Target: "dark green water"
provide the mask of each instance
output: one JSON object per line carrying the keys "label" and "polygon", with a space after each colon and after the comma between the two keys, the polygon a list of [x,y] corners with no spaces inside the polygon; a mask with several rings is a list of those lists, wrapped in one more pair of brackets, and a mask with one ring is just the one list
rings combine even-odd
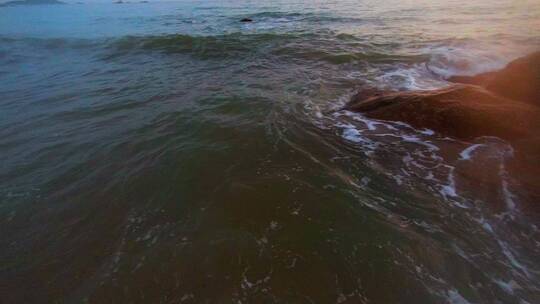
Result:
{"label": "dark green water", "polygon": [[[540,302],[540,238],[538,218],[525,210],[531,198],[506,168],[513,156],[512,147],[497,138],[479,138],[472,142],[460,142],[399,123],[375,121],[339,109],[363,83],[395,90],[429,89],[446,86],[445,76],[498,69],[510,60],[540,47],[540,5],[534,1],[471,1],[303,2],[214,1],[115,5],[105,4],[0,8],[0,303],[532,303]],[[252,17],[256,22],[241,25],[239,18]]]}

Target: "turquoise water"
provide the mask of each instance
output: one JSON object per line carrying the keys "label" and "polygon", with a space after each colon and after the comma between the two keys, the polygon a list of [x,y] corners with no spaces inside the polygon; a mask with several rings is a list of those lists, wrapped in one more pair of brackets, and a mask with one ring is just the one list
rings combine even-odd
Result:
{"label": "turquoise water", "polygon": [[[113,4],[99,3],[0,8],[0,293],[3,303],[500,303],[536,303],[540,301],[540,239],[537,216],[526,209],[533,201],[509,170],[514,148],[498,138],[480,138],[468,143],[445,138],[429,130],[416,130],[402,123],[371,120],[340,109],[364,84],[392,90],[432,89],[448,85],[444,78],[458,74],[474,74],[503,67],[508,61],[540,48],[540,3],[536,1],[275,1],[211,1]],[[238,22],[248,16],[254,23]]]}

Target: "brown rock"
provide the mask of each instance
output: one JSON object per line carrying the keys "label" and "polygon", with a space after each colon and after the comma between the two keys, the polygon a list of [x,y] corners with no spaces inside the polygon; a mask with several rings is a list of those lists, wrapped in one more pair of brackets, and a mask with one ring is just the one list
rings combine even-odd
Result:
{"label": "brown rock", "polygon": [[496,136],[510,141],[514,141],[533,136],[540,130],[540,108],[523,102],[511,100],[494,94],[478,86],[466,85],[455,85],[450,87],[433,91],[395,92],[384,93],[371,90],[357,94],[346,107],[346,109],[364,113],[369,117],[379,119],[405,122],[417,128],[428,128],[436,131],[441,134],[462,139],[470,139],[480,136]]}
{"label": "brown rock", "polygon": [[490,91],[507,98],[524,101],[530,103],[540,106],[540,52],[536,52],[527,56],[518,59],[511,62],[503,69],[499,71],[486,73],[475,76],[456,76],[449,78],[449,81],[468,84],[481,85]]}

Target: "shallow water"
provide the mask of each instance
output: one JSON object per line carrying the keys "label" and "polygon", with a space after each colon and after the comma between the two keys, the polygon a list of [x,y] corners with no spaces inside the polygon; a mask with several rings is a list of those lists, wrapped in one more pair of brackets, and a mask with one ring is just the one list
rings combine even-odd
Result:
{"label": "shallow water", "polygon": [[[498,138],[481,138],[469,143],[442,137],[429,130],[416,130],[402,123],[376,121],[340,109],[361,85],[367,84],[394,90],[430,89],[448,85],[444,78],[456,74],[473,74],[502,67],[506,62],[540,47],[540,3],[536,1],[298,1],[218,1],[115,4],[102,3],[0,8],[0,295],[3,303],[135,303],[540,303],[540,235],[537,218],[523,211],[529,197],[506,168],[514,149]],[[244,17],[254,18],[254,23],[238,23]]]}

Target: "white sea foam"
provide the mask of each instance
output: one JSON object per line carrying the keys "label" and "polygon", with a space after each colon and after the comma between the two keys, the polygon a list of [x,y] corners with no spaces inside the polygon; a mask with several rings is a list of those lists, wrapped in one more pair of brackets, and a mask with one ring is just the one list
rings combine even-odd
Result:
{"label": "white sea foam", "polygon": [[361,131],[355,126],[351,124],[336,123],[336,127],[342,128],[342,137],[347,140],[356,143],[361,144],[362,148],[364,149],[366,153],[371,153],[376,149],[378,144],[372,140],[367,137],[363,136]]}
{"label": "white sea foam", "polygon": [[517,45],[503,46],[495,41],[490,42],[470,41],[452,41],[442,44],[436,44],[424,47],[420,51],[431,56],[426,63],[383,65],[372,71],[376,76],[371,80],[366,82],[382,89],[399,91],[408,90],[430,90],[445,87],[450,84],[446,81],[449,77],[458,75],[471,76],[486,72],[502,69],[509,62],[532,51],[530,47]]}
{"label": "white sea foam", "polygon": [[391,67],[392,69],[377,77],[375,82],[376,86],[384,89],[399,90],[430,90],[446,86],[448,84],[443,80],[432,77],[431,72],[426,68],[424,64],[416,64],[411,66],[407,65]]}
{"label": "white sea foam", "polygon": [[510,262],[512,266],[520,270],[526,277],[530,277],[530,274],[527,268],[521,263],[517,260],[506,243],[498,239],[498,243],[503,253],[507,258]]}
{"label": "white sea foam", "polygon": [[493,229],[489,223],[485,222],[482,225],[483,228],[487,231],[491,233],[494,233]]}
{"label": "white sea foam", "polygon": [[435,145],[431,143],[432,142],[422,140],[416,136],[412,135],[402,135],[402,137],[403,141],[407,142],[414,143],[427,147],[432,151],[437,151],[440,149]]}
{"label": "white sea foam", "polygon": [[501,69],[510,59],[502,57],[493,56],[493,53],[482,54],[478,51],[473,51],[465,49],[461,49],[445,47],[441,47],[433,51],[436,51],[427,65],[427,68],[434,73],[443,77],[446,78],[456,75],[474,75],[485,72]]}
{"label": "white sea foam", "polygon": [[470,304],[470,302],[465,299],[457,290],[453,289],[447,291],[447,299],[450,304]]}
{"label": "white sea foam", "polygon": [[450,168],[449,169],[448,175],[447,184],[441,186],[441,190],[440,191],[441,195],[445,198],[453,197],[457,197],[456,185],[455,181],[454,172],[455,168],[454,167],[446,166]]}
{"label": "white sea foam", "polygon": [[426,135],[430,136],[435,134],[435,132],[433,130],[429,129],[422,129],[424,130],[420,130],[419,132],[425,135]]}
{"label": "white sea foam", "polygon": [[379,120],[371,119],[364,116],[362,114],[344,110],[339,113],[336,117],[338,117],[342,115],[350,118],[354,120],[355,121],[363,123],[366,126],[368,130],[372,131],[376,131],[378,129],[378,125],[388,130],[392,130],[395,131],[397,130],[391,123]]}
{"label": "white sea foam", "polygon": [[502,160],[499,169],[499,175],[501,179],[501,187],[503,195],[504,201],[506,204],[508,210],[511,211],[515,210],[516,205],[515,201],[515,197],[514,195],[510,190],[508,180],[509,178],[503,161]]}
{"label": "white sea foam", "polygon": [[507,282],[500,280],[494,280],[495,283],[502,289],[507,293],[513,295],[516,288],[517,289],[521,289],[521,286],[518,284],[513,280],[511,280]]}
{"label": "white sea foam", "polygon": [[486,146],[483,144],[474,144],[464,149],[460,154],[460,159],[463,160],[470,160],[472,156],[472,154],[476,149]]}
{"label": "white sea foam", "polygon": [[514,59],[527,53],[528,49],[524,47],[513,45],[511,47],[494,42],[483,41],[485,42],[468,40],[456,41],[447,44],[430,47],[426,47],[424,51],[429,52],[432,56],[426,65],[427,69],[437,75],[447,78],[456,75],[474,75],[482,73],[501,69],[509,62]]}

